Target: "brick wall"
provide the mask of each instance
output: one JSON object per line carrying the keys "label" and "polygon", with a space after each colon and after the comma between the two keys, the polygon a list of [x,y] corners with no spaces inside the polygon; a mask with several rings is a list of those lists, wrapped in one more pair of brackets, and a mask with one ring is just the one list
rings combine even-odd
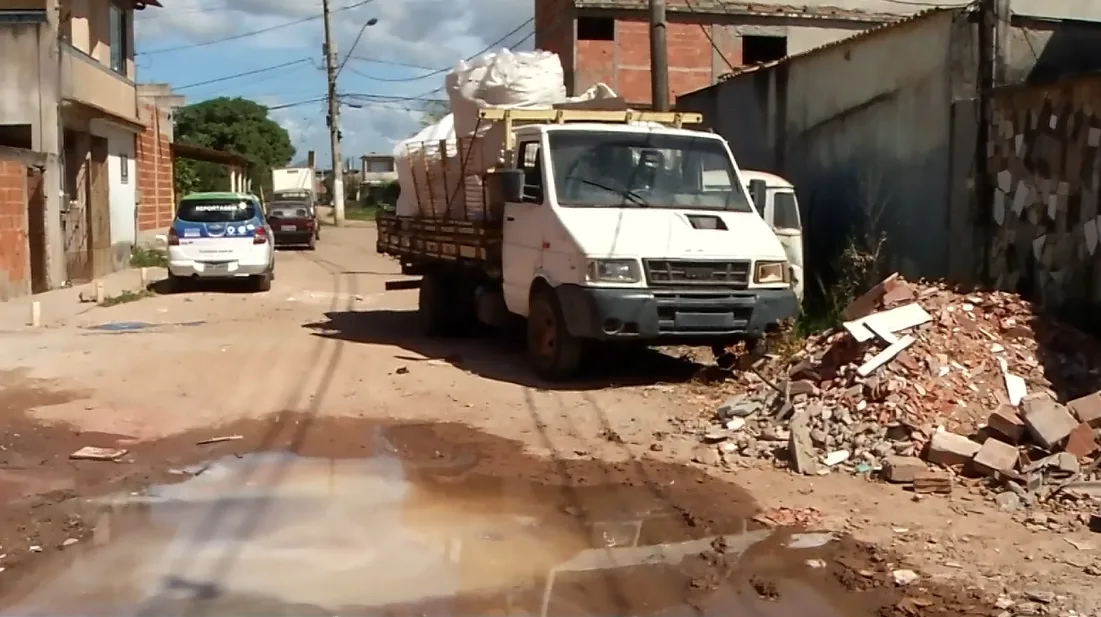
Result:
{"label": "brick wall", "polygon": [[535,17],[535,48],[553,52],[559,55],[563,66],[565,81],[568,89],[574,80],[573,70],[574,62],[574,15],[573,0],[536,0],[534,9]]}
{"label": "brick wall", "polygon": [[27,216],[27,167],[23,162],[0,159],[0,301],[30,292],[30,263],[27,236],[28,223]]}
{"label": "brick wall", "polygon": [[144,103],[140,107],[139,115],[147,129],[139,136],[136,161],[138,198],[137,211],[139,233],[151,231],[164,231],[170,224],[173,216],[175,204],[173,168],[170,148],[171,118],[167,111]]}
{"label": "brick wall", "polygon": [[[649,24],[644,16],[621,17],[615,23],[613,40],[577,40],[574,46],[574,13],[563,0],[549,0],[536,3],[536,46],[561,55],[566,74],[566,82],[571,94],[577,94],[597,83],[606,83],[630,104],[651,105],[650,46]],[[670,14],[666,32],[669,73],[670,103],[674,102],[676,96],[712,85],[723,74],[742,64],[740,38],[729,35],[727,29],[693,17]],[[721,57],[715,47],[723,51]]]}

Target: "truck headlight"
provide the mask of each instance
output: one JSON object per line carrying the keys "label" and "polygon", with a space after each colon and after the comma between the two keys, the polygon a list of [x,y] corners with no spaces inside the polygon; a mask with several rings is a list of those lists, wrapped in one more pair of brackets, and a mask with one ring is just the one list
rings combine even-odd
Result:
{"label": "truck headlight", "polygon": [[791,271],[786,261],[759,261],[755,263],[754,282],[758,284],[769,284],[790,283],[791,279]]}
{"label": "truck headlight", "polygon": [[642,279],[638,261],[631,259],[597,259],[588,261],[587,273],[586,277],[588,282],[613,283],[619,283],[630,284],[637,283]]}

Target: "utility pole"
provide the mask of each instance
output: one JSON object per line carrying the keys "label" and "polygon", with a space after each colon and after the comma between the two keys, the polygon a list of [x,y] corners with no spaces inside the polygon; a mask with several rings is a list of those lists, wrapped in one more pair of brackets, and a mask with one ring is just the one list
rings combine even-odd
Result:
{"label": "utility pole", "polygon": [[341,155],[339,121],[339,110],[340,104],[337,93],[337,81],[336,52],[331,33],[331,14],[329,0],[322,0],[324,22],[325,52],[328,86],[328,105],[329,109],[327,123],[329,128],[331,149],[334,220],[336,226],[343,226],[345,222],[345,212],[343,174],[343,160]]}
{"label": "utility pole", "polygon": [[665,0],[649,0],[650,16],[650,51],[652,106],[655,111],[664,112],[669,111],[668,66],[666,35],[666,9]]}
{"label": "utility pole", "polygon": [[1009,0],[980,0],[978,6],[979,11],[978,44],[978,75],[977,112],[978,120],[974,166],[976,174],[975,190],[978,203],[977,213],[980,218],[978,229],[984,236],[980,239],[981,279],[989,279],[991,236],[993,232],[993,211],[995,184],[989,162],[989,147],[993,114],[993,96],[995,87],[1005,79],[1002,47],[1005,42],[1006,25],[1010,19]]}

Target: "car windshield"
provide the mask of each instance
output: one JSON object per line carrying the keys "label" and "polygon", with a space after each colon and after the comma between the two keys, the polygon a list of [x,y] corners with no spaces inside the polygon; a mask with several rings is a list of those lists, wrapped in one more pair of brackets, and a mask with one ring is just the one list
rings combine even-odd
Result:
{"label": "car windshield", "polygon": [[244,199],[189,199],[181,202],[177,211],[177,219],[190,222],[215,223],[244,222],[253,219],[257,214],[258,208],[254,202]]}
{"label": "car windshield", "polygon": [[635,133],[588,131],[552,131],[549,136],[554,181],[559,203],[564,206],[662,207],[671,208],[715,209],[752,212],[749,199],[736,179],[736,173],[724,144],[719,139],[656,133]]}

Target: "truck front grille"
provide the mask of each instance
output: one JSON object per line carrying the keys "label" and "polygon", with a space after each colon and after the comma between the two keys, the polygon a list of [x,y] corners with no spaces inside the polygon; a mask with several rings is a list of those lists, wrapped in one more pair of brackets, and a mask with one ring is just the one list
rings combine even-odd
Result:
{"label": "truck front grille", "polygon": [[657,287],[715,287],[743,289],[748,286],[750,270],[749,260],[727,261],[714,261],[647,259],[644,263],[648,284]]}

